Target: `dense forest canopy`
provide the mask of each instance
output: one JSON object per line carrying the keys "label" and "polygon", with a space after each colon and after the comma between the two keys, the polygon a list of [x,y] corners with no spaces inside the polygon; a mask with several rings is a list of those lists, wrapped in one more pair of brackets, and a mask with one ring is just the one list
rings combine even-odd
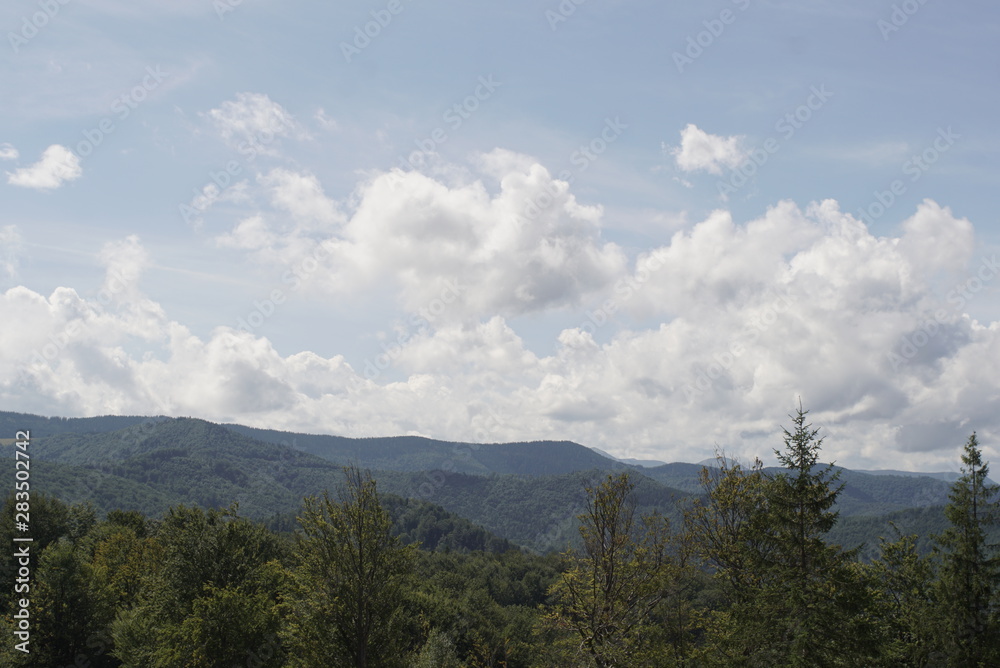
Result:
{"label": "dense forest canopy", "polygon": [[[961,476],[953,482],[868,476],[821,463],[822,439],[800,407],[775,452],[781,467],[718,458],[714,466],[698,467],[695,489],[678,466],[651,472],[620,466],[530,477],[501,473],[368,471],[200,421],[136,421],[96,435],[52,428],[32,446],[38,458],[31,500],[30,581],[17,593],[17,563],[0,562],[0,624],[12,639],[29,596],[30,645],[3,644],[0,663],[15,666],[715,666],[992,666],[1000,663],[1000,562],[995,541],[998,500],[976,433],[964,445]],[[12,546],[18,500],[11,494],[0,513],[0,535]],[[95,476],[76,493],[103,493],[71,501],[50,493],[82,474]],[[864,543],[836,539],[845,524],[854,536],[879,535]],[[657,474],[685,489],[665,487]]]}

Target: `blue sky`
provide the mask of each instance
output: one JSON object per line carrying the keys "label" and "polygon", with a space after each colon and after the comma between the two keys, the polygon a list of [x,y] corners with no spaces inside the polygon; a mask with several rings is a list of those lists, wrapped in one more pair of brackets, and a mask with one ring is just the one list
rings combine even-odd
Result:
{"label": "blue sky", "polygon": [[478,442],[566,437],[626,457],[699,461],[717,449],[768,458],[799,396],[827,432],[827,455],[854,467],[955,468],[959,446],[975,428],[989,456],[999,453],[1000,304],[995,257],[1000,249],[994,194],[1000,184],[997,71],[1000,10],[985,2],[736,1],[700,2],[350,2],[39,0],[9,2],[1,10],[0,122],[0,307],[9,325],[0,362],[0,390],[5,408],[50,414],[159,413],[348,435],[417,434]]}

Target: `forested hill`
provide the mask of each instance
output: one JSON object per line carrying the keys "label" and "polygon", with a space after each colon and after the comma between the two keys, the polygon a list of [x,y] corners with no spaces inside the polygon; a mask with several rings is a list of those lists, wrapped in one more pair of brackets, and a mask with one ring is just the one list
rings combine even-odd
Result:
{"label": "forested hill", "polygon": [[143,423],[158,422],[169,418],[162,417],[124,416],[105,416],[81,418],[47,417],[30,414],[0,411],[0,438],[13,438],[16,432],[22,430],[30,430],[32,437],[44,437],[59,434],[85,434],[104,433]]}
{"label": "forested hill", "polygon": [[570,441],[544,441],[484,444],[457,443],[412,436],[356,438],[288,432],[253,428],[240,425],[222,425],[234,431],[262,441],[286,445],[311,453],[340,464],[356,463],[364,468],[400,471],[444,470],[480,474],[555,475],[595,469],[613,470],[635,468],[601,455],[591,449]]}
{"label": "forested hill", "polygon": [[[372,648],[416,668],[502,665],[523,667],[601,665],[735,665],[749,655],[753,665],[865,666],[998,665],[992,658],[943,661],[956,627],[969,608],[961,588],[980,573],[1000,582],[989,547],[999,538],[989,520],[996,512],[974,434],[962,459],[971,472],[954,485],[947,509],[935,504],[942,480],[870,475],[822,466],[800,408],[785,470],[671,464],[652,473],[688,488],[674,489],[635,470],[594,469],[549,475],[428,470],[365,471],[200,419],[158,419],[103,433],[45,432],[20,449],[5,438],[1,451],[30,453],[30,551],[23,561],[0,560],[0,585],[11,593],[26,560],[32,598],[0,597],[0,628],[10,638],[30,619],[32,654],[21,656],[9,643],[0,648],[0,665],[124,667],[150,666],[325,666],[363,604],[382,620]],[[28,525],[27,490],[7,495],[0,513],[0,538],[13,545]],[[605,635],[597,659],[580,661],[580,638],[598,627]],[[826,659],[803,656],[820,632],[830,640]],[[794,648],[781,649],[804,618],[817,633],[801,634]],[[968,627],[992,643],[999,636],[978,622]],[[537,443],[542,460],[560,444]],[[962,573],[969,555],[986,555]],[[690,482],[706,477],[705,490]],[[878,509],[908,506],[887,514]]]}
{"label": "forested hill", "polygon": [[[183,418],[140,423],[108,433],[64,433],[32,438],[33,487],[70,503],[92,502],[102,514],[114,509],[135,510],[156,518],[178,503],[216,509],[238,502],[241,515],[290,529],[304,497],[336,489],[342,481],[342,465],[286,445],[258,441],[234,430],[202,420]],[[428,501],[520,545],[540,551],[560,550],[576,540],[577,517],[583,510],[586,486],[598,483],[606,468],[558,475],[469,474],[447,471],[374,471],[379,487],[386,494],[425,503],[414,508],[424,515],[431,514]],[[675,500],[684,494],[645,478],[639,496],[642,508],[675,515]],[[574,444],[542,443],[538,447],[549,451],[535,461],[553,460]],[[470,534],[470,529],[449,518],[453,531]],[[527,453],[519,464],[506,467],[529,472]],[[526,453],[526,444],[513,444],[512,451]],[[459,542],[469,546],[471,540],[490,542],[485,536]],[[595,454],[599,462],[615,467],[612,461]],[[434,521],[440,527],[443,517]]]}
{"label": "forested hill", "polygon": [[[576,518],[583,510],[584,489],[612,470],[630,470],[638,484],[637,493],[643,510],[656,510],[677,520],[680,516],[679,504],[703,492],[697,479],[702,465],[678,463],[649,468],[629,467],[575,443],[547,441],[505,444],[460,444],[415,437],[356,439],[255,429],[188,418],[103,417],[63,419],[0,412],[11,436],[25,427],[32,432],[33,486],[74,504],[90,500],[101,513],[118,507],[160,517],[171,505],[186,504],[216,509],[237,502],[246,517],[290,525],[305,496],[335,489],[341,480],[341,465],[354,464],[374,471],[381,490],[401,497],[429,501],[508,540],[538,551],[559,550],[578,539]],[[834,534],[845,543],[877,543],[893,513],[918,533],[929,534],[940,526],[950,484],[935,478],[876,475],[840,469],[844,489],[837,504],[842,520]]]}

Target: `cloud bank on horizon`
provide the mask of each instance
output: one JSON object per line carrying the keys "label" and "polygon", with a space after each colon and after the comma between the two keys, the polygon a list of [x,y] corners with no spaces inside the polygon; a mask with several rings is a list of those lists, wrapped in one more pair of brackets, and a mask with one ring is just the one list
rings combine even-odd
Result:
{"label": "cloud bank on horizon", "polygon": [[[970,113],[961,96],[969,82],[954,82],[953,106],[921,111],[865,92],[882,75],[903,89],[917,80],[888,64],[854,84],[860,64],[825,72],[832,94],[814,80],[827,42],[790,44],[803,60],[777,67],[785,81],[752,76],[752,61],[770,57],[759,41],[769,28],[827,24],[841,40],[866,34],[869,62],[886,49],[919,55],[920,19],[882,39],[878,12],[859,2],[791,9],[740,1],[736,21],[713,33],[695,9],[646,8],[679,29],[665,48],[625,9],[584,5],[554,26],[525,2],[453,39],[484,43],[419,85],[410,79],[458,46],[449,44],[415,55],[412,41],[450,11],[485,19],[484,9],[404,6],[387,23],[359,6],[307,10],[352,47],[347,61],[329,44],[324,67],[306,52],[273,66],[238,36],[253,33],[302,45],[319,44],[319,35],[273,3],[227,5],[225,13],[185,2],[156,19],[215,35],[216,41],[156,63],[169,41],[124,3],[93,1],[65,7],[27,38],[20,20],[33,4],[0,13],[16,29],[5,83],[20,82],[18,109],[0,116],[15,131],[0,134],[6,177],[0,231],[3,331],[0,349],[0,406],[49,415],[162,414],[351,436],[407,434],[479,442],[568,438],[625,457],[698,462],[716,450],[768,459],[800,397],[826,435],[824,456],[855,468],[954,469],[960,444],[975,429],[988,456],[1000,456],[1000,312],[996,311],[1000,245],[986,186],[1000,175],[983,155],[1000,144],[992,122]],[[552,49],[580,49],[596,34],[642,49],[662,49],[663,71],[622,75],[629,53],[609,52],[593,71],[608,89],[605,99],[566,104],[583,61],[558,67],[565,80],[554,86],[533,74],[531,58]],[[488,59],[489,44],[528,25],[527,52],[500,63]],[[856,116],[876,106],[895,119],[856,130]],[[147,42],[112,32],[108,18],[130,22]],[[104,37],[99,48],[73,40],[70,28]],[[954,15],[935,29],[956,32],[972,19]],[[669,67],[673,48],[691,60],[680,74]],[[689,35],[702,49],[696,57],[684,51]],[[319,78],[339,90],[327,93],[308,83]]]}

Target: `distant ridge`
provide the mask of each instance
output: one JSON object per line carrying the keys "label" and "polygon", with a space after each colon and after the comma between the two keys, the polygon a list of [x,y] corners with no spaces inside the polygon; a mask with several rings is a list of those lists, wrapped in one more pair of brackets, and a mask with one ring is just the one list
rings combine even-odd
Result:
{"label": "distant ridge", "polygon": [[[567,441],[478,444],[448,442],[420,437],[351,438],[224,425],[193,418],[114,416],[62,419],[0,411],[0,457],[13,457],[13,434],[26,428],[32,431],[32,488],[71,503],[90,502],[101,511],[122,507],[157,516],[176,503],[221,508],[238,501],[241,514],[291,529],[303,496],[335,488],[342,480],[341,464],[355,464],[372,471],[384,493],[435,504],[504,538],[540,552],[560,549],[577,538],[577,517],[585,508],[585,490],[613,471],[631,471],[636,482],[638,506],[678,521],[685,498],[705,493],[698,479],[704,465],[680,462],[643,467],[617,460],[591,448]],[[836,506],[843,520],[836,539],[847,543],[876,545],[893,516],[915,523],[910,529],[930,536],[941,523],[954,473],[926,474],[896,471],[856,471],[837,467],[844,488]],[[446,527],[464,549],[506,549],[487,535],[420,503],[398,505],[407,532],[431,545],[437,528]]]}
{"label": "distant ridge", "polygon": [[633,466],[645,468],[661,466],[667,463],[665,462],[657,460],[628,458],[618,458],[596,447],[590,446],[590,449],[609,459]]}
{"label": "distant ridge", "polygon": [[161,416],[154,417],[136,416],[104,416],[80,418],[48,417],[23,413],[0,411],[0,438],[13,438],[17,430],[30,430],[32,437],[43,437],[61,434],[104,433],[129,427],[137,424],[157,422],[172,419]]}
{"label": "distant ridge", "polygon": [[[547,475],[606,468],[633,468],[647,472],[665,467],[681,467],[685,474],[696,473],[701,466],[713,466],[717,460],[709,458],[693,464],[630,458],[618,458],[596,447],[588,447],[569,441],[541,441],[482,444],[453,442],[414,436],[358,438],[254,428],[236,424],[220,424],[225,428],[264,442],[284,445],[342,463],[358,463],[369,468],[413,471],[442,469],[470,473],[511,473]],[[78,418],[52,417],[0,410],[0,438],[12,438],[17,430],[29,429],[35,438],[66,434],[95,434],[116,431],[140,424],[146,425],[175,420],[194,419],[159,416],[122,416],[110,415]],[[958,472],[919,472],[881,469],[877,470],[851,469],[855,472],[881,476],[925,477],[950,483],[961,477]],[[550,456],[541,457],[530,451],[539,447],[551,448]],[[502,462],[513,455],[516,462]],[[504,470],[494,470],[496,464]]]}
{"label": "distant ridge", "polygon": [[914,472],[894,470],[867,470],[855,469],[859,472],[875,475],[885,475],[915,477],[928,477],[949,482],[953,482],[959,478],[961,474],[957,472]]}
{"label": "distant ridge", "polygon": [[568,441],[540,441],[484,444],[452,442],[413,436],[358,438],[290,432],[255,428],[234,424],[228,424],[223,427],[257,440],[289,446],[339,464],[354,463],[373,470],[422,471],[442,470],[451,472],[479,474],[558,475],[597,469],[618,469],[635,468],[580,444]]}

